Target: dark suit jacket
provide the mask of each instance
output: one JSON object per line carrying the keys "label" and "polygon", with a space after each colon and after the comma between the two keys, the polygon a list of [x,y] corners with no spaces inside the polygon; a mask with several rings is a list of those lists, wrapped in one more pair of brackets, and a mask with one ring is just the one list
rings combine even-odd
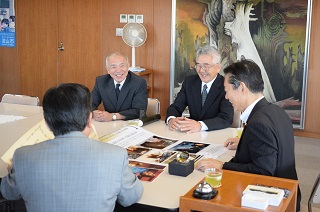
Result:
{"label": "dark suit jacket", "polygon": [[140,110],[146,111],[148,100],[147,85],[146,80],[141,77],[136,75],[130,71],[121,89],[118,100],[116,94],[114,82],[113,78],[108,74],[97,77],[95,85],[92,91],[92,103],[93,109],[97,109],[101,102],[102,101],[105,110],[110,113],[119,113],[127,118],[124,119],[134,119],[139,118]]}
{"label": "dark suit jacket", "polygon": [[[235,157],[231,161],[224,164],[223,169],[233,170],[237,171],[278,177],[298,180],[295,167],[294,138],[292,123],[290,119],[283,109],[275,105],[270,103],[264,98],[257,103],[248,117],[247,124],[243,131],[241,138],[238,145]],[[297,206],[300,205],[300,192],[298,192],[298,199]]]}
{"label": "dark suit jacket", "polygon": [[170,116],[180,117],[187,106],[188,106],[190,114],[190,118],[197,121],[203,121],[207,126],[209,130],[214,130],[226,128],[232,124],[233,120],[234,110],[230,102],[225,98],[224,84],[224,77],[218,74],[210,89],[203,107],[201,102],[201,88],[202,82],[198,75],[187,76],[183,82],[182,87],[175,100],[173,104],[171,104],[167,110],[167,115],[166,120]]}

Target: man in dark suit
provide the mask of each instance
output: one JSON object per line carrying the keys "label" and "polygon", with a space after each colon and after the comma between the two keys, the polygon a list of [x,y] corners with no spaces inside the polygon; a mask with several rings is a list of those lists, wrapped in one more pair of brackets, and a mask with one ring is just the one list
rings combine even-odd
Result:
{"label": "man in dark suit", "polygon": [[[224,77],[219,74],[221,67],[221,62],[220,64],[221,57],[214,47],[210,46],[204,46],[197,51],[195,68],[197,72],[197,75],[187,76],[183,82],[182,87],[173,104],[171,104],[167,110],[166,122],[169,126],[170,130],[178,130],[189,133],[208,130],[216,130],[226,128],[232,124],[234,111],[232,105],[225,97],[224,84],[223,86]],[[190,118],[180,117],[187,106],[189,110]]]}
{"label": "man in dark suit", "polygon": [[[226,98],[230,100],[235,109],[242,112],[241,119],[246,125],[242,133],[240,140],[228,140],[225,144],[226,147],[232,146],[237,148],[235,156],[230,162],[223,162],[209,158],[201,160],[195,167],[200,170],[210,167],[216,167],[231,170],[277,177],[292,179],[297,180],[297,175],[295,167],[294,138],[292,123],[289,117],[282,108],[270,103],[264,98],[263,93],[264,85],[259,66],[251,61],[243,60],[229,66],[224,70],[225,74],[225,82]],[[301,195],[299,190],[298,194],[297,209],[299,212]]]}
{"label": "man in dark suit", "polygon": [[[147,84],[145,79],[129,71],[129,66],[128,57],[122,53],[117,52],[108,56],[106,60],[106,66],[108,74],[97,77],[95,85],[92,92],[92,105],[94,110],[93,114],[96,121],[113,121],[122,119],[125,120],[139,118],[141,111],[146,111],[148,101]],[[102,101],[105,111],[96,110]]]}

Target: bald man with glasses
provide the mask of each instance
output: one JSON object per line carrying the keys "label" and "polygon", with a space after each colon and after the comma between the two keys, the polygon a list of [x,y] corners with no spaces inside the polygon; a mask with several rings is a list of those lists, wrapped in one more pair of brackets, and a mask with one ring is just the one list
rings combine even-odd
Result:
{"label": "bald man with glasses", "polygon": [[[230,102],[225,98],[224,83],[224,77],[219,74],[222,66],[220,62],[221,61],[221,57],[215,48],[211,46],[204,46],[197,51],[195,68],[197,72],[197,75],[187,76],[184,81],[180,90],[173,104],[171,104],[167,110],[166,122],[171,130],[177,130],[188,133],[192,133],[202,131],[208,131],[221,129],[229,127],[233,121],[234,110]],[[189,109],[190,117],[182,117],[182,114],[186,107]]]}

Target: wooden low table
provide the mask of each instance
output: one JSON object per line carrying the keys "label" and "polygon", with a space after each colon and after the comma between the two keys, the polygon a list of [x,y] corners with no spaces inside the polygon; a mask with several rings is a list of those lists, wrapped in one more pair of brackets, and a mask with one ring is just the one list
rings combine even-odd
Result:
{"label": "wooden low table", "polygon": [[295,180],[281,178],[266,176],[226,170],[224,170],[222,178],[222,186],[217,189],[218,193],[216,197],[211,200],[204,200],[198,199],[193,197],[193,191],[196,189],[197,185],[196,185],[189,191],[184,195],[180,197],[180,204],[179,211],[184,212],[193,210],[198,211],[253,211],[258,209],[245,207],[241,207],[241,201],[242,193],[248,185],[254,185],[258,184],[277,187],[280,188],[285,188],[291,191],[288,198],[284,198],[278,207],[273,206],[269,205],[265,211],[295,211],[296,209],[298,182],[299,181]]}

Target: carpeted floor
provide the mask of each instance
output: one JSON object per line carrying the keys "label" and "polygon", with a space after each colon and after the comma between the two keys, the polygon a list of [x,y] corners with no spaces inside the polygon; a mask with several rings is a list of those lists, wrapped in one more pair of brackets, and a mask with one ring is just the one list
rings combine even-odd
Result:
{"label": "carpeted floor", "polygon": [[[304,212],[308,211],[307,208],[308,201],[315,181],[320,172],[320,139],[309,138],[299,137],[295,137],[295,146],[296,168],[300,187],[302,195],[302,199],[301,202],[302,206],[301,211]],[[316,207],[313,211],[320,211],[320,205],[313,206]]]}

